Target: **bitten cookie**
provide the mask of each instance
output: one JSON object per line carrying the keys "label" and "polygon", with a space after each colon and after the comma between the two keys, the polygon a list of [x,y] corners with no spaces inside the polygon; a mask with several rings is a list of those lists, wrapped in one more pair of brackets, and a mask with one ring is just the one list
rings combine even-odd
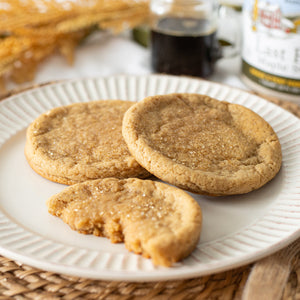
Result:
{"label": "bitten cookie", "polygon": [[191,253],[196,246],[200,235],[202,220],[201,209],[195,200],[185,192],[179,189],[160,182],[132,178],[124,179],[107,178],[105,179],[93,180],[73,185],[48,199],[47,204],[49,213],[59,217],[73,229],[81,233],[107,237],[114,243],[124,242],[127,249],[148,258],[152,258],[154,265],[170,266],[175,262],[180,261]]}
{"label": "bitten cookie", "polygon": [[220,101],[203,95],[195,94],[170,94],[166,95],[149,97],[131,107],[125,114],[123,122],[122,133],[130,151],[139,163],[150,172],[162,180],[196,193],[220,196],[246,193],[261,187],[273,178],[281,167],[282,156],[280,143],[277,136],[270,125],[257,114],[243,106]]}
{"label": "bitten cookie", "polygon": [[25,148],[25,154],[29,164],[37,173],[46,178],[53,181],[65,184],[72,184],[91,179],[110,177],[124,178],[131,177],[138,177],[143,178],[149,176],[148,172],[138,164],[130,154],[122,136],[121,130],[123,115],[128,108],[134,104],[130,101],[112,100],[103,100],[74,104],[55,108],[39,116],[27,129],[27,136]]}

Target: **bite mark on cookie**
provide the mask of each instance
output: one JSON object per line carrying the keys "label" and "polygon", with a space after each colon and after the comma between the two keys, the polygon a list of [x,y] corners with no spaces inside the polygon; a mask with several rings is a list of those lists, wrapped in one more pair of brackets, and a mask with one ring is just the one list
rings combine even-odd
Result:
{"label": "bite mark on cookie", "polygon": [[169,266],[189,255],[197,245],[200,235],[202,220],[201,209],[195,200],[185,192],[181,190],[162,183],[149,180],[106,178],[76,184],[51,197],[47,202],[48,209],[50,213],[60,218],[74,230],[86,234],[92,234],[109,238],[112,243],[124,242],[127,249],[148,258],[152,258],[154,264],[158,265]]}

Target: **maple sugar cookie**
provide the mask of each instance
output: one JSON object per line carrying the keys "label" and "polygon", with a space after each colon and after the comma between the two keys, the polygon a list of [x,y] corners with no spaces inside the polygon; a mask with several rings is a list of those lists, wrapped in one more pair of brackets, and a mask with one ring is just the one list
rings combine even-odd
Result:
{"label": "maple sugar cookie", "polygon": [[124,242],[127,249],[148,258],[152,258],[154,265],[170,266],[174,263],[181,260],[190,254],[196,246],[200,236],[202,220],[201,210],[198,204],[192,197],[182,190],[164,183],[133,178],[125,179],[108,178],[104,179],[94,180],[79,183],[68,187],[61,192],[49,198],[47,204],[49,213],[59,217],[73,229],[81,233],[107,237],[114,243]]}
{"label": "maple sugar cookie", "polygon": [[169,94],[149,97],[131,107],[125,114],[123,122],[122,133],[130,151],[137,161],[150,172],[162,180],[196,193],[219,196],[246,193],[261,187],[273,178],[281,167],[282,156],[280,143],[277,136],[272,128],[266,121],[253,111],[243,106],[220,101],[203,95],[195,94]]}
{"label": "maple sugar cookie", "polygon": [[129,153],[127,146],[122,137],[121,128],[123,115],[128,108],[134,104],[130,101],[112,100],[101,100],[96,101],[72,104],[55,108],[41,115],[28,127],[27,132],[25,150],[25,155],[29,164],[37,173],[46,178],[53,181],[65,184],[72,184],[87,180],[108,177],[126,178],[129,177],[138,177],[143,178],[149,176],[149,173],[137,163],[135,159]]}

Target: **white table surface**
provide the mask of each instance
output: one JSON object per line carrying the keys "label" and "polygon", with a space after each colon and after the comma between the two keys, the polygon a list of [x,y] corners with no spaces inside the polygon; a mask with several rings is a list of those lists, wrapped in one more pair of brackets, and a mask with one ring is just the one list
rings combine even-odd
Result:
{"label": "white table surface", "polygon": [[[117,36],[113,36],[106,33],[101,33],[91,37],[83,44],[76,48],[74,64],[70,66],[62,56],[57,54],[49,58],[39,66],[36,76],[33,83],[40,83],[59,80],[80,78],[85,77],[93,77],[120,74],[126,74],[143,75],[152,73],[150,65],[150,50],[138,44],[132,40],[130,34],[125,34]],[[228,59],[222,59],[217,62],[214,74],[207,79],[213,81],[227,84],[231,86],[244,89],[248,89],[243,83],[240,78],[240,63],[241,59],[238,55],[237,57]],[[11,84],[7,87],[11,89],[16,86]]]}

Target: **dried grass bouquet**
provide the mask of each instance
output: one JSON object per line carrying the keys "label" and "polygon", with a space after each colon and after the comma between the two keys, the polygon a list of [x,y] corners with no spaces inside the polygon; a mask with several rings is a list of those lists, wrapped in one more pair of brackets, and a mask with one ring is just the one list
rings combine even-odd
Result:
{"label": "dried grass bouquet", "polygon": [[148,17],[148,0],[85,0],[69,1],[43,0],[7,0],[0,3],[0,88],[5,89],[6,82],[11,80],[17,83],[33,80],[38,64],[53,53],[58,51],[66,58],[69,63],[72,63],[74,59],[74,51],[77,45],[87,36],[98,29],[105,30],[109,30],[114,33],[118,33],[126,29],[134,28],[136,26],[143,23]]}

